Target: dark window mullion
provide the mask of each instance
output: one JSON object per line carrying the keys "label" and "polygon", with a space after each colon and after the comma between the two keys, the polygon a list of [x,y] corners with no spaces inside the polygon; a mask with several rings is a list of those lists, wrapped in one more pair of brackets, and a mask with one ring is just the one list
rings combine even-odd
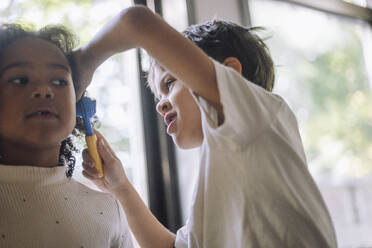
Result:
{"label": "dark window mullion", "polygon": [[343,16],[360,19],[370,23],[372,23],[372,9],[363,7],[340,0],[315,1],[311,0],[278,0],[282,1],[303,6],[306,7]]}
{"label": "dark window mullion", "polygon": [[[146,86],[146,78],[142,63],[143,55],[139,49],[137,49],[138,63],[140,83],[140,93],[142,108],[142,114],[144,129],[145,149],[148,180],[149,207],[158,220],[170,230],[174,232],[180,227],[181,223],[180,207],[178,189],[178,182],[176,168],[176,162],[173,142],[165,132],[164,123],[156,111],[154,97],[151,92]],[[161,15],[161,1],[154,1],[155,11]],[[134,0],[135,4],[147,5],[147,0]]]}
{"label": "dark window mullion", "polygon": [[[178,179],[177,168],[177,164],[175,156],[175,149],[173,141],[170,136],[166,134],[165,126],[164,122],[162,118],[158,118],[158,129],[160,134],[159,139],[162,149],[162,166],[164,189],[165,189],[164,194],[166,195],[167,219],[168,228],[174,232],[181,227],[181,214],[179,192]],[[162,0],[154,0],[155,12],[161,16],[163,12],[162,9]]]}

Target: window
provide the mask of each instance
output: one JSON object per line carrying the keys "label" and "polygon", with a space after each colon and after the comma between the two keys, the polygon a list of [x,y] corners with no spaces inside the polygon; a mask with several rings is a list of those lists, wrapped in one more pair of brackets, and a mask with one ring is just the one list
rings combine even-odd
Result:
{"label": "window", "polygon": [[367,0],[342,0],[342,1],[350,3],[364,7],[367,7]]}
{"label": "window", "polygon": [[[178,183],[180,194],[179,194],[182,219],[182,223],[185,224],[187,217],[189,213],[189,207],[192,197],[192,195],[196,181],[199,165],[199,148],[188,150],[181,150],[175,146],[176,164],[177,175],[178,179]],[[187,10],[186,1],[182,0],[162,0],[163,18],[173,27],[178,31],[181,32],[188,27],[188,15]]]}
{"label": "window", "polygon": [[371,50],[371,27],[365,22],[303,7],[281,1],[259,0],[249,1],[253,26],[266,26],[271,37],[267,41],[276,65],[276,85],[273,90],[285,98],[297,116],[310,170],[317,182],[328,206],[335,226],[340,247],[364,247],[372,245],[372,239],[370,235],[372,215],[368,211],[372,206],[371,198],[372,152],[372,101],[371,90],[372,80],[368,65],[372,62],[368,56]]}

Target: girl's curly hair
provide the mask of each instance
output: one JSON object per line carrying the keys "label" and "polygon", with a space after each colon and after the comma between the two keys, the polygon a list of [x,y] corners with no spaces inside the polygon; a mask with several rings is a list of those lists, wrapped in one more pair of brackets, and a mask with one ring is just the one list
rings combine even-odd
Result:
{"label": "girl's curly hair", "polygon": [[[2,24],[0,27],[0,56],[10,44],[17,40],[31,37],[41,39],[52,43],[60,49],[66,57],[71,67],[72,75],[75,91],[78,87],[77,83],[75,66],[72,55],[72,51],[77,44],[77,39],[75,35],[65,27],[60,25],[49,25],[37,31],[33,26],[18,24]],[[66,177],[72,177],[76,161],[76,159],[73,152],[78,151],[74,144],[71,135],[69,137],[61,142],[59,158],[59,162],[68,166],[66,173]],[[81,121],[77,121],[75,128],[72,133],[73,135],[78,136],[80,135],[80,131],[83,130]]]}

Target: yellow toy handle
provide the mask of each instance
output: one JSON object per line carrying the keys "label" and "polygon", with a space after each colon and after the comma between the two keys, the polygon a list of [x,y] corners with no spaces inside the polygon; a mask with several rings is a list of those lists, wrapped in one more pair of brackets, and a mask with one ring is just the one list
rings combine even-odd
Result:
{"label": "yellow toy handle", "polygon": [[97,138],[95,134],[93,134],[93,135],[85,137],[88,148],[89,153],[92,158],[93,158],[95,162],[95,166],[99,173],[99,178],[101,178],[104,176],[103,171],[102,165],[102,161],[99,155],[97,147]]}

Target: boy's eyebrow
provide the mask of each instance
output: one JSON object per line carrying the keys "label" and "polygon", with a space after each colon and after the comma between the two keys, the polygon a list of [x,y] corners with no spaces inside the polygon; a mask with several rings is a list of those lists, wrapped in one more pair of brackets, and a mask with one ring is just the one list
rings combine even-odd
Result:
{"label": "boy's eyebrow", "polygon": [[[21,67],[31,67],[32,65],[31,63],[24,61],[19,61],[21,62],[17,62],[11,63],[7,65],[3,68],[1,69],[0,74],[1,75],[7,70],[12,69],[10,68]],[[49,62],[51,63],[47,63],[47,67],[54,69],[61,69],[65,71],[70,73],[70,69],[66,66],[60,63],[56,62]]]}
{"label": "boy's eyebrow", "polygon": [[164,80],[169,74],[169,72],[165,71],[160,75],[159,79],[160,78],[159,82],[162,83]]}

